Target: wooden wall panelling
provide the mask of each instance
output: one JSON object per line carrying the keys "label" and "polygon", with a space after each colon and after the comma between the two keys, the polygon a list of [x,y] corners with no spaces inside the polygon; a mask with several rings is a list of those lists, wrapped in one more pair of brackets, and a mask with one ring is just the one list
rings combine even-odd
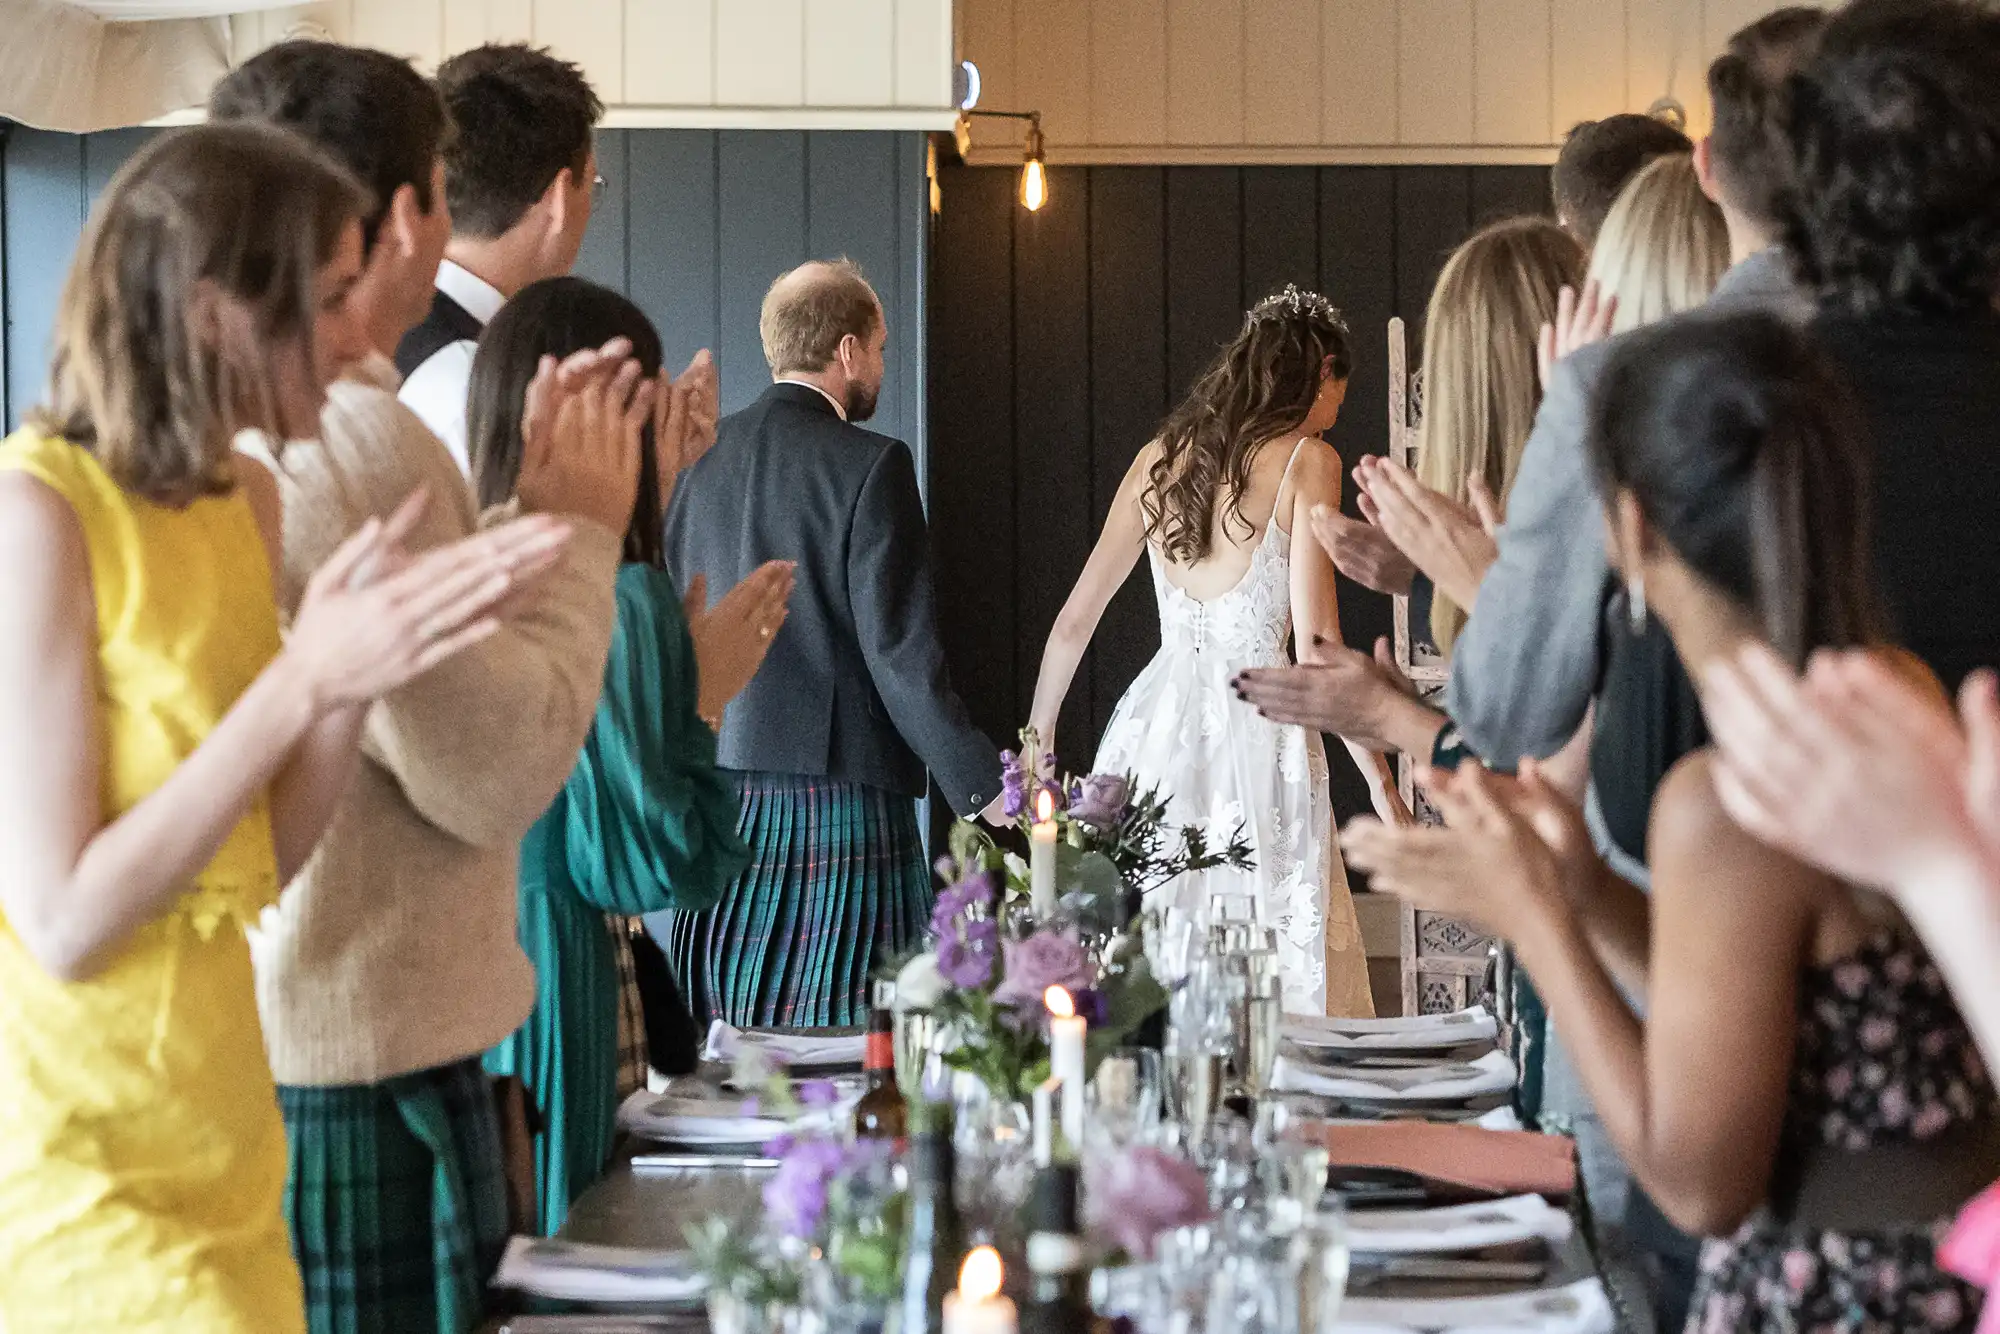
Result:
{"label": "wooden wall panelling", "polygon": [[1167,141],[1167,6],[1160,0],[1094,0],[1091,9],[1089,88],[1092,142],[1115,145],[1161,144]]}
{"label": "wooden wall panelling", "polygon": [[531,40],[534,29],[537,0],[485,0],[487,36],[485,40],[499,42],[517,42]]}
{"label": "wooden wall panelling", "polygon": [[[897,106],[946,106],[953,103],[953,83],[956,66],[952,28],[952,6],[935,3],[909,3],[898,0],[894,4],[894,61],[891,100]],[[628,5],[645,0],[626,0]]]}
{"label": "wooden wall panelling", "polygon": [[611,106],[628,101],[624,83],[627,44],[625,4],[601,0],[594,3],[565,3],[561,0],[537,0],[532,11],[532,42],[557,49],[566,58],[582,66],[602,101]]}
{"label": "wooden wall panelling", "polygon": [[662,335],[665,364],[676,375],[699,348],[720,349],[720,283],[717,131],[636,131],[627,137],[627,243],[632,256],[627,273],[628,295],[652,318]]}
{"label": "wooden wall panelling", "polygon": [[1550,0],[1552,67],[1560,73],[1552,92],[1552,141],[1559,144],[1570,128],[1577,123],[1633,108],[1628,98],[1626,17],[1625,4],[1604,0]]}
{"label": "wooden wall panelling", "polygon": [[723,286],[718,354],[725,407],[749,401],[769,380],[757,327],[762,299],[771,280],[806,257],[806,134],[793,132],[723,131],[720,135],[719,235]]}
{"label": "wooden wall panelling", "polygon": [[816,3],[806,5],[804,24],[805,60],[805,103],[814,106],[889,106],[895,102],[896,64],[896,0],[845,0],[839,5]]}
{"label": "wooden wall panelling", "polygon": [[715,10],[716,54],[716,102],[731,106],[796,106],[805,103],[804,0],[727,0]]}
{"label": "wooden wall panelling", "polygon": [[[1090,79],[1092,66],[1090,0],[1016,0],[1017,21],[1013,37],[1012,83],[1004,100],[982,95],[982,103],[995,110],[1040,110],[1045,134],[1055,142],[1088,142],[1092,141]],[[1018,124],[989,120],[983,128],[995,141],[1018,150],[1024,130]]]}
{"label": "wooden wall panelling", "polygon": [[928,318],[935,335],[949,337],[949,351],[934,341],[929,376],[934,444],[931,483],[931,533],[937,564],[940,630],[957,684],[977,725],[999,744],[1021,723],[1014,713],[1018,554],[1015,547],[1016,457],[1014,442],[1012,231],[1016,215],[1011,172],[957,169],[948,173],[937,231]]}
{"label": "wooden wall panelling", "polygon": [[1242,169],[1243,249],[1242,284],[1238,305],[1244,309],[1289,283],[1315,290],[1319,279],[1318,181],[1314,172],[1282,167],[1251,167]]}
{"label": "wooden wall panelling", "polygon": [[1474,41],[1473,0],[1402,0],[1397,59],[1399,70],[1398,107],[1399,142],[1409,145],[1460,145],[1474,143]]}
{"label": "wooden wall panelling", "polygon": [[626,42],[623,54],[626,99],[637,104],[660,104],[678,100],[698,104],[715,100],[715,10],[710,0],[626,0]]}
{"label": "wooden wall panelling", "polygon": [[1475,0],[1474,113],[1473,140],[1480,144],[1544,144],[1551,140],[1552,86],[1550,12],[1549,0]]}
{"label": "wooden wall panelling", "polygon": [[1247,66],[1244,38],[1244,5],[1238,0],[1164,0],[1168,18],[1166,79],[1168,91],[1167,122],[1168,142],[1177,145],[1239,144],[1245,141],[1245,89]]}
{"label": "wooden wall panelling", "polygon": [[1400,18],[1397,0],[1327,0],[1322,9],[1322,100],[1321,143],[1390,146],[1398,141],[1399,32]]}
{"label": "wooden wall panelling", "polygon": [[1244,70],[1244,141],[1251,144],[1296,145],[1315,142],[1322,121],[1321,0],[1261,0],[1243,7],[1244,50],[1252,55]]}
{"label": "wooden wall panelling", "polygon": [[1241,317],[1243,230],[1240,168],[1190,167],[1169,173],[1166,194],[1167,315],[1166,328],[1169,401],[1178,401],[1235,330]]}
{"label": "wooden wall panelling", "polygon": [[1779,7],[1783,0],[1702,0],[1702,33],[1700,46],[1703,56],[1702,67],[1695,71],[1697,98],[1705,92],[1706,63],[1722,52],[1728,40],[1736,31]]}
{"label": "wooden wall panelling", "polygon": [[1470,169],[1461,167],[1413,167],[1398,169],[1396,180],[1396,283],[1398,311],[1409,324],[1413,362],[1420,357],[1423,335],[1423,311],[1450,251],[1470,232],[1472,223]]}
{"label": "wooden wall panelling", "polygon": [[[1086,168],[1053,169],[1051,191],[1065,206],[1017,215],[1014,228],[1014,413],[1017,457],[1014,551],[1029,576],[1020,583],[1016,618],[1014,717],[1018,723],[1028,718],[1042,651],[1071,583],[1087,559],[1095,533],[1090,452],[1088,189]],[[1087,738],[1088,681],[1070,691],[1058,723],[1058,737]]]}
{"label": "wooden wall panelling", "polygon": [[1475,228],[1499,219],[1528,214],[1549,215],[1552,205],[1549,168],[1524,166],[1483,168],[1470,172],[1470,219]]}
{"label": "wooden wall panelling", "polygon": [[[806,135],[808,215],[803,258],[850,258],[861,266],[883,303],[892,351],[887,360],[883,387],[870,429],[911,441],[915,432],[905,430],[903,387],[908,360],[904,344],[919,337],[917,329],[901,320],[905,308],[902,269],[898,262],[899,237],[894,229],[870,225],[896,195],[897,137],[862,131],[826,131]],[[760,356],[758,370],[766,369]]]}
{"label": "wooden wall panelling", "polygon": [[1707,61],[1703,53],[1703,0],[1626,0],[1627,110],[1644,111],[1657,97],[1672,94],[1687,108],[1691,129],[1698,133],[1705,128],[1708,114],[1703,80]]}
{"label": "wooden wall panelling", "polygon": [[[981,74],[981,105],[995,109],[1030,109],[1021,99],[1021,85],[1015,76],[1016,66],[1015,32],[1017,23],[1016,0],[958,0],[954,8],[958,34],[958,55],[974,60]],[[1009,128],[995,121],[974,119],[973,140],[980,145],[1018,142],[1006,133]],[[1036,5],[1040,0],[1020,0],[1023,5]]]}
{"label": "wooden wall panelling", "polygon": [[[1100,527],[1126,472],[1168,409],[1170,399],[1164,331],[1167,317],[1165,193],[1166,169],[1155,167],[1102,167],[1091,169],[1089,304],[1092,492],[1091,520]],[[1128,581],[1107,607],[1074,689],[1087,692],[1090,748],[1109,722],[1119,697],[1158,644],[1157,608],[1143,559],[1140,573]]]}
{"label": "wooden wall panelling", "polygon": [[[413,60],[426,72],[433,71],[444,56],[444,12],[442,0],[352,0],[353,39]],[[274,32],[270,21],[277,15],[267,15],[263,44],[268,45],[282,36],[285,25],[279,24]]]}
{"label": "wooden wall panelling", "polygon": [[628,292],[627,208],[631,178],[626,148],[632,131],[607,130],[598,132],[595,143],[598,173],[607,183],[594,203],[591,218],[573,273],[621,292]]}
{"label": "wooden wall panelling", "polygon": [[53,323],[71,254],[82,234],[89,198],[86,188],[84,138],[14,127],[6,141],[4,240],[8,259],[5,301],[9,429],[43,396]]}
{"label": "wooden wall panelling", "polygon": [[[1342,413],[1327,438],[1343,461],[1342,509],[1351,516],[1359,517],[1351,471],[1364,455],[1385,453],[1387,437],[1387,369],[1380,333],[1395,310],[1396,169],[1384,167],[1327,167],[1313,172],[1318,184],[1318,247],[1321,291],[1341,307],[1350,327],[1355,364]],[[1368,652],[1377,637],[1390,633],[1389,599],[1343,580],[1339,588],[1342,637],[1347,644]],[[1328,742],[1329,765],[1335,809],[1342,817],[1369,810],[1365,780],[1340,745]]]}

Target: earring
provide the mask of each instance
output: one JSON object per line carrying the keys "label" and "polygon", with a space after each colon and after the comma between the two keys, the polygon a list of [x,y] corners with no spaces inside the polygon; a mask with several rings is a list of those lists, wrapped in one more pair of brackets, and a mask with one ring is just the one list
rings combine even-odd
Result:
{"label": "earring", "polygon": [[1648,612],[1642,574],[1636,573],[1629,578],[1627,585],[1627,608],[1629,629],[1636,635],[1645,632],[1648,620]]}

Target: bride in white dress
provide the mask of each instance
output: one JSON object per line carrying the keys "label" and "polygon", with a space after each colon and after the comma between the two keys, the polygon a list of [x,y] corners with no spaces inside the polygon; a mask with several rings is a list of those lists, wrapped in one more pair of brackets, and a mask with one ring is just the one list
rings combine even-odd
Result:
{"label": "bride in white dress", "polygon": [[1334,567],[1310,531],[1314,505],[1339,506],[1342,470],[1339,456],[1318,436],[1335,424],[1352,362],[1346,325],[1325,297],[1289,288],[1262,301],[1137,458],[1122,481],[1095,547],[1054,625],[1037,681],[1030,722],[1051,749],[1060,706],[1101,615],[1143,552],[1150,558],[1163,646],[1121,698],[1097,752],[1093,772],[1132,773],[1142,789],[1158,784],[1169,799],[1169,821],[1204,825],[1213,843],[1225,842],[1241,826],[1256,857],[1253,871],[1215,870],[1187,877],[1162,891],[1190,911],[1217,894],[1250,894],[1262,924],[1276,929],[1287,1012],[1355,1016],[1373,1015],[1363,947],[1331,811],[1326,753],[1318,734],[1268,721],[1236,698],[1229,682],[1244,668],[1290,664],[1287,641],[1295,629],[1301,661],[1314,661],[1319,643],[1340,643]]}

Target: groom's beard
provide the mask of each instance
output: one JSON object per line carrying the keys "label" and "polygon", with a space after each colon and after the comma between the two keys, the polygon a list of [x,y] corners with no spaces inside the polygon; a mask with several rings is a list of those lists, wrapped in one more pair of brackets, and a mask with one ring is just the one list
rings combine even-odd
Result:
{"label": "groom's beard", "polygon": [[871,419],[877,406],[880,389],[880,385],[868,386],[850,381],[846,389],[844,404],[846,419],[849,423],[860,423]]}

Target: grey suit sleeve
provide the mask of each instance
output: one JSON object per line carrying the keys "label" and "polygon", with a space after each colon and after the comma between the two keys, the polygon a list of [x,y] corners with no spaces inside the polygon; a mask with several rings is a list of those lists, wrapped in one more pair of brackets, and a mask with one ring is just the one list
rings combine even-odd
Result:
{"label": "grey suit sleeve", "polygon": [[1507,519],[1498,535],[1499,558],[1481,583],[1475,609],[1454,646],[1447,697],[1451,716],[1471,749],[1497,767],[1512,769],[1523,756],[1547,757],[1569,740],[1584,716],[1596,683],[1599,619],[1607,573],[1602,512],[1586,455],[1585,434],[1589,396],[1605,359],[1603,343],[1585,347],[1560,363],[1537,414],[1507,504]]}
{"label": "grey suit sleeve", "polygon": [[926,526],[913,464],[906,446],[897,441],[879,456],[860,492],[849,538],[848,577],[859,644],[876,687],[897,730],[931,771],[955,812],[964,817],[976,814],[999,790],[999,760],[996,748],[975,726],[951,682],[938,632]]}

